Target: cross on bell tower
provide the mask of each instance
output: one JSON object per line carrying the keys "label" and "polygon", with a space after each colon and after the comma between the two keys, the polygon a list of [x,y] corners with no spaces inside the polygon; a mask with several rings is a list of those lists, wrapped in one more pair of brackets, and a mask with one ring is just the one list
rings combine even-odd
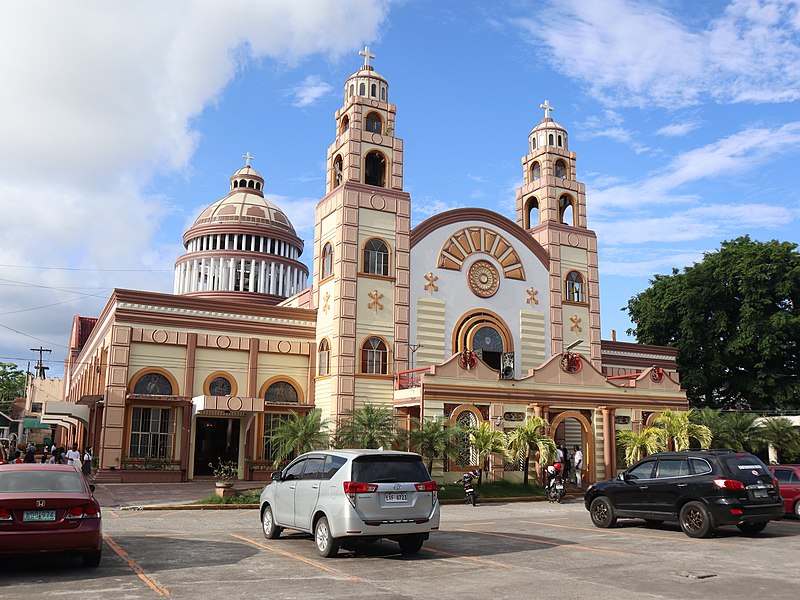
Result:
{"label": "cross on bell tower", "polygon": [[250,161],[255,158],[254,156],[250,155],[249,151],[247,151],[245,155],[241,155],[243,156],[241,157],[246,159],[246,164],[244,165],[250,167]]}
{"label": "cross on bell tower", "polygon": [[550,113],[556,109],[548,102],[550,101],[546,99],[539,107],[545,110],[545,119],[550,119]]}
{"label": "cross on bell tower", "polygon": [[370,52],[370,47],[366,44],[363,50],[359,51],[359,55],[364,57],[364,67],[367,68],[370,66],[369,63],[370,59],[375,59],[375,54]]}

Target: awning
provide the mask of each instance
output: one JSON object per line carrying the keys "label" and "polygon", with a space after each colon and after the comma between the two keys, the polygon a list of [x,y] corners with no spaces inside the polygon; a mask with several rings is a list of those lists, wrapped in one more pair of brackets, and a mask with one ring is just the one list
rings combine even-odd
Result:
{"label": "awning", "polygon": [[89,407],[84,405],[79,405],[71,402],[57,401],[46,401],[44,404],[44,409],[41,421],[44,423],[52,423],[51,419],[60,419],[65,420],[70,423],[81,421],[87,426],[89,421]]}
{"label": "awning", "polygon": [[192,398],[192,408],[193,416],[197,414],[213,416],[244,416],[264,412],[264,398],[229,396],[215,396],[201,395]]}
{"label": "awning", "polygon": [[89,406],[92,407],[98,403],[102,403],[104,399],[103,395],[84,395],[78,400],[76,404]]}
{"label": "awning", "polygon": [[23,419],[23,427],[27,429],[50,429],[49,425],[43,424],[38,417],[27,417]]}

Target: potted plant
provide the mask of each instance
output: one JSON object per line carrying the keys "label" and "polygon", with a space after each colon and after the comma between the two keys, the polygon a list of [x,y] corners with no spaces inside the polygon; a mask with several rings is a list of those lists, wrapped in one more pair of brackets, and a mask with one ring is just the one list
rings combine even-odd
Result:
{"label": "potted plant", "polygon": [[224,461],[220,458],[218,458],[216,466],[214,463],[209,463],[214,477],[216,481],[216,487],[221,488],[231,488],[233,485],[233,480],[238,478],[239,472],[240,470],[237,462],[231,461]]}

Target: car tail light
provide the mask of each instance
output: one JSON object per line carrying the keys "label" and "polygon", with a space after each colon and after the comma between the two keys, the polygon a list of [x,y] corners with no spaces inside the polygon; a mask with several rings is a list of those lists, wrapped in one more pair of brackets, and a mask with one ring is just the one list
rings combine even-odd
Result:
{"label": "car tail light", "polygon": [[74,506],[67,512],[67,518],[71,519],[84,518],[100,518],[100,512],[99,507],[95,504],[87,504],[85,505],[80,505]]}
{"label": "car tail light", "polygon": [[431,480],[421,483],[415,484],[416,490],[420,492],[435,492],[439,489],[435,481]]}
{"label": "car tail light", "polygon": [[729,479],[714,479],[713,482],[716,486],[723,489],[744,490],[746,489],[744,485],[741,481]]}
{"label": "car tail light", "polygon": [[8,510],[4,508],[0,508],[0,520],[6,521],[11,520],[12,520],[12,516]]}
{"label": "car tail light", "polygon": [[741,509],[730,509],[730,514],[735,515],[741,515],[743,514],[743,510]]}
{"label": "car tail light", "polygon": [[343,484],[344,491],[347,496],[350,503],[355,508],[357,494],[372,493],[376,492],[378,487],[377,484],[371,484],[358,482],[346,481]]}
{"label": "car tail light", "polygon": [[776,493],[779,493],[780,491],[780,487],[778,479],[776,477],[773,482],[773,486]]}

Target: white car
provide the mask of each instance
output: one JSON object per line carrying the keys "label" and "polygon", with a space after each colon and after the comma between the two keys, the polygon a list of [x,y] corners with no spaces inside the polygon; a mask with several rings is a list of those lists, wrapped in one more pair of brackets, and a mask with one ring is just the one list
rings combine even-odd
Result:
{"label": "white car", "polygon": [[277,538],[284,528],[312,533],[318,553],[325,557],[335,556],[344,538],[373,539],[386,538],[397,541],[403,554],[418,553],[430,533],[439,529],[440,513],[436,482],[432,480],[420,455],[406,452],[371,450],[331,450],[307,453],[294,460],[283,470],[273,474],[273,482],[265,487],[260,497],[260,513],[264,535],[269,539]]}

